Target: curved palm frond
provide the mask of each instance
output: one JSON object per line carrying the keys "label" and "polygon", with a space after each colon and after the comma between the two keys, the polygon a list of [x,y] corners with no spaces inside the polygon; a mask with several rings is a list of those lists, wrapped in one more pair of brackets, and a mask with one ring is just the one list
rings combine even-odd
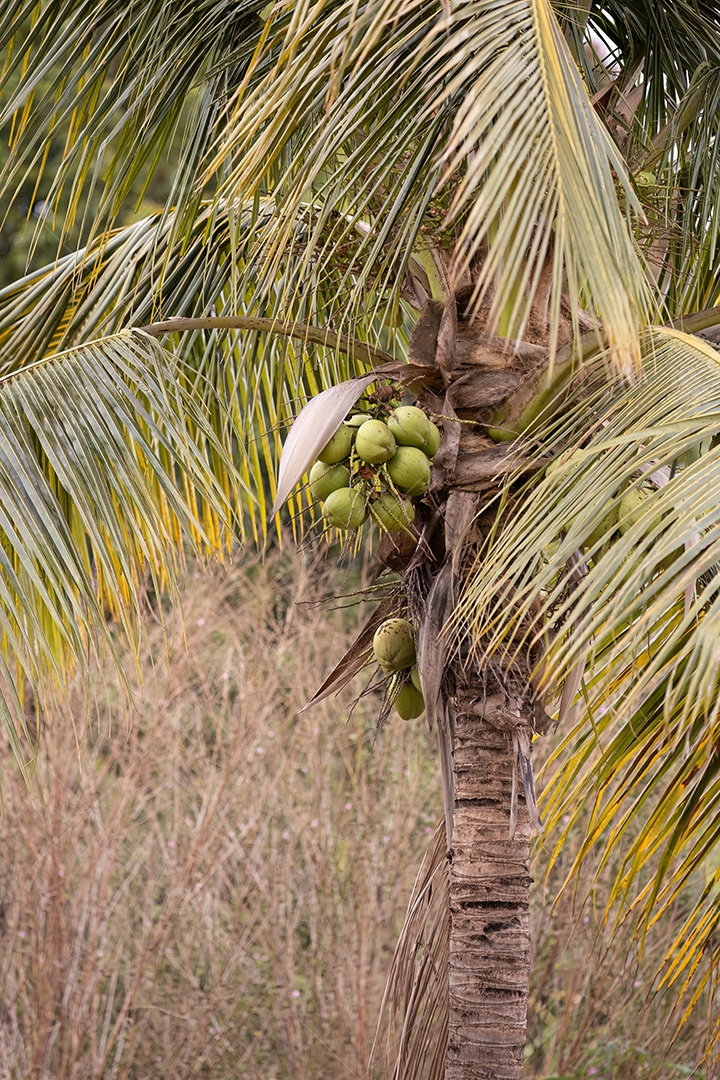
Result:
{"label": "curved palm frond", "polygon": [[[259,303],[253,284],[240,294],[234,284],[235,267],[249,257],[243,235],[232,230],[228,212],[207,202],[184,232],[182,243],[176,236],[174,215],[160,213],[100,237],[86,248],[34,272],[0,292],[0,371],[13,372],[62,350],[126,329],[173,318],[230,317],[252,310],[258,321],[276,322],[274,294]],[[266,535],[269,509],[275,497],[277,469],[285,428],[306,402],[322,390],[367,371],[367,354],[359,347],[350,350],[333,345],[312,344],[312,336],[296,341],[258,326],[252,330],[204,329],[171,335],[175,355],[204,382],[215,385],[224,409],[233,419],[233,433],[243,451],[239,463],[247,490],[255,497],[242,500],[240,511],[258,540]],[[400,358],[406,354],[407,334],[403,327],[387,326],[374,305],[358,330],[371,349],[384,348]],[[337,279],[330,279],[310,297],[299,298],[290,310],[294,321],[326,328],[337,288]],[[292,499],[289,510],[295,531],[301,533],[310,498],[305,490]],[[272,202],[254,210],[272,215]]]}
{"label": "curved palm frond", "polygon": [[0,291],[0,371],[16,370],[42,357],[105,334],[173,317],[235,314],[237,299],[231,288],[235,261],[243,256],[242,240],[231,236],[227,213],[204,203],[178,238],[175,212],[160,212],[101,236],[86,247],[62,257],[50,266],[42,267]]}
{"label": "curved palm frond", "polygon": [[[552,697],[578,669],[582,675],[582,693],[576,703],[577,719],[554,753],[544,798],[547,823],[574,822],[591,806],[592,811],[585,842],[570,872],[575,875],[600,840],[603,845],[600,873],[620,844],[625,855],[608,906],[625,915],[630,909],[647,924],[676,897],[691,875],[703,866],[720,832],[720,794],[717,747],[720,743],[720,604],[720,354],[709,345],[677,331],[655,329],[646,337],[643,378],[633,387],[583,387],[578,404],[537,439],[548,450],[565,445],[564,459],[513,496],[516,506],[471,573],[455,619],[455,635],[469,639],[476,650],[506,662],[523,641],[541,644],[545,652],[538,678],[538,690]],[[667,981],[693,974],[702,951],[713,947],[719,879],[713,874],[668,957]],[[628,492],[640,493],[632,505]]]}
{"label": "curved palm frond", "polygon": [[[276,318],[274,294],[260,303],[253,287],[241,295],[234,279],[236,265],[249,262],[252,254],[248,246],[250,224],[261,214],[269,220],[275,211],[271,201],[244,212],[245,232],[237,230],[237,212],[205,201],[178,240],[174,212],[158,213],[97,238],[93,243],[27,275],[0,291],[0,372],[12,371],[75,344],[122,329],[183,318],[232,317],[251,309],[258,318]],[[401,326],[391,326],[382,318],[380,297],[372,300],[359,333],[371,350],[386,349],[402,356],[407,337]],[[320,289],[291,308],[292,320],[325,327],[339,282],[329,281],[330,294]],[[289,271],[289,259],[280,269]]]}
{"label": "curved palm frond", "polygon": [[[620,179],[629,206],[638,207],[622,161],[594,113],[549,5],[544,0],[498,3],[458,2],[447,8],[427,0],[384,0],[359,6],[348,0],[326,6],[319,15],[307,5],[278,3],[270,17],[281,20],[257,58],[268,66],[264,76],[243,86],[213,163],[229,170],[221,191],[231,200],[272,191],[278,214],[256,230],[261,268],[272,279],[303,215],[307,231],[297,270],[317,279],[340,258],[357,299],[368,282],[398,275],[415,249],[457,245],[456,280],[472,265],[477,274],[476,304],[488,297],[490,325],[516,337],[521,335],[533,303],[541,298],[555,327],[566,276],[576,310],[581,296],[589,298],[606,327],[613,354],[628,367],[638,358],[638,329],[647,321],[650,302],[642,268],[615,193],[613,171]],[[281,16],[292,9],[294,16],[286,27]]]}
{"label": "curved palm frond", "polygon": [[[648,197],[656,200],[658,212],[666,223],[664,231],[666,238],[662,262],[657,271],[658,284],[666,292],[672,313],[686,312],[714,304],[720,293],[720,273],[718,269],[720,197],[720,56],[712,67],[706,64],[700,78],[694,81],[688,94],[691,117],[684,129],[669,141],[652,165],[658,181],[656,192],[651,189]],[[674,124],[682,123],[682,101]],[[683,195],[681,207],[678,194]]]}
{"label": "curved palm frond", "polygon": [[[639,70],[644,72],[644,86],[634,104],[644,118],[646,134],[654,135],[671,119],[679,100],[685,95],[693,74],[703,60],[720,57],[718,42],[720,30],[717,7],[713,0],[673,0],[663,3],[645,0],[592,0],[587,4],[568,4],[557,2],[558,13],[574,40],[574,54],[593,95],[604,89],[609,96],[609,83],[613,84],[616,102],[633,87]],[[640,129],[636,127],[632,137],[641,141]],[[601,107],[613,107],[606,102]],[[632,103],[626,100],[626,109]]]}
{"label": "curved palm frond", "polygon": [[50,177],[40,224],[59,211],[63,197],[67,198],[62,235],[78,216],[88,212],[82,201],[90,191],[99,189],[99,203],[84,232],[90,237],[110,228],[139,179],[150,175],[172,147],[180,157],[167,205],[175,208],[178,234],[194,213],[200,194],[196,181],[209,144],[221,128],[224,107],[241,79],[263,31],[262,0],[201,0],[191,4],[146,0],[128,5],[124,0],[17,0],[11,12],[6,12],[0,30],[0,44],[8,58],[0,78],[0,124],[11,123],[10,153],[0,174],[0,188],[11,191],[34,164],[42,166],[52,140],[62,143],[62,158],[55,176]]}
{"label": "curved palm frond", "polygon": [[74,662],[88,656],[101,641],[114,653],[113,634],[107,616],[117,619],[137,653],[140,639],[143,597],[148,591],[175,590],[187,545],[204,559],[229,553],[238,528],[236,509],[241,484],[232,460],[232,427],[211,386],[199,386],[197,377],[144,333],[125,332],[66,351],[0,380],[0,698],[0,710],[20,761],[25,756],[16,728],[24,724],[19,706],[25,681],[39,694],[51,683],[63,684]]}
{"label": "curved palm frond", "polygon": [[717,270],[718,218],[720,207],[720,160],[717,154],[720,129],[720,21],[716,4],[678,2],[659,4],[644,0],[615,0],[590,4],[584,20],[566,18],[574,49],[596,108],[617,141],[636,178],[638,192],[648,219],[639,234],[650,268],[666,298],[670,316],[674,316],[711,305],[716,300],[720,283]]}
{"label": "curved palm frond", "polygon": [[[492,649],[501,649],[511,627],[526,626],[525,634],[533,633],[551,613],[555,627],[550,656],[556,677],[563,680],[576,655],[592,640],[619,640],[628,629],[636,635],[671,610],[678,595],[713,568],[717,559],[715,470],[719,459],[713,442],[720,419],[720,354],[708,344],[677,331],[655,328],[645,337],[644,374],[635,386],[603,385],[594,391],[578,390],[579,404],[545,433],[545,450],[585,445],[581,456],[569,457],[540,481],[534,481],[495,542],[473,568],[457,614],[458,622],[476,641],[485,640]],[[670,470],[659,487],[652,486],[640,514],[619,513],[628,490],[641,488],[664,468]],[[581,548],[592,565],[580,586],[569,595],[566,561]],[[613,595],[612,609],[602,606],[602,597]],[[513,609],[502,616],[503,605],[512,598]],[[606,632],[598,639],[601,623]]]}

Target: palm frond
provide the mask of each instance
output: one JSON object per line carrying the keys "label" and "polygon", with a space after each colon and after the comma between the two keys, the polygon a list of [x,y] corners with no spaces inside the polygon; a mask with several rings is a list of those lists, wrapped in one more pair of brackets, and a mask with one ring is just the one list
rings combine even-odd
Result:
{"label": "palm frond", "polygon": [[86,658],[102,643],[115,652],[108,614],[118,621],[138,653],[144,596],[175,588],[187,545],[204,559],[229,553],[238,526],[235,508],[241,486],[232,458],[232,429],[226,414],[216,406],[213,388],[205,384],[202,394],[183,366],[145,334],[123,333],[64,352],[0,380],[0,694],[4,721],[20,760],[30,751],[21,745],[17,729],[24,723],[18,709],[26,682],[40,695],[51,685],[62,685],[75,661]]}
{"label": "palm frond", "polygon": [[241,78],[263,30],[262,0],[200,0],[191,4],[166,3],[161,0],[143,0],[129,5],[123,0],[18,0],[2,20],[0,44],[8,57],[0,79],[0,124],[12,123],[9,155],[0,174],[0,188],[11,191],[34,164],[42,164],[51,140],[63,143],[61,164],[43,196],[46,219],[56,213],[66,191],[67,205],[63,233],[84,210],[83,197],[95,188],[100,201],[85,231],[90,237],[111,227],[137,180],[149,175],[172,147],[179,154],[179,166],[167,204],[176,208],[178,225],[194,212],[199,196],[197,178],[209,144],[221,126],[224,107]]}
{"label": "palm frond", "polygon": [[[659,286],[666,292],[671,310],[675,315],[714,304],[720,292],[720,273],[718,269],[720,190],[720,56],[714,66],[704,64],[700,77],[692,83],[689,93],[691,113],[684,128],[671,137],[651,165],[656,179],[656,187],[648,190],[648,198],[656,203],[655,213],[663,220],[664,250],[656,272]],[[681,124],[684,105],[682,100],[671,126]]]}
{"label": "palm frond", "polygon": [[[643,378],[633,387],[584,389],[582,402],[545,434],[545,449],[567,446],[564,460],[516,494],[516,511],[476,563],[460,604],[454,632],[478,651],[507,661],[522,641],[544,644],[543,689],[552,699],[579,662],[584,674],[576,721],[554,754],[543,813],[551,827],[593,807],[587,838],[570,873],[575,874],[598,841],[604,843],[601,870],[620,843],[625,855],[608,905],[623,915],[631,910],[646,923],[675,898],[693,874],[704,866],[720,831],[717,746],[720,742],[720,681],[717,645],[720,633],[720,353],[699,340],[676,331],[656,329],[645,340]],[[713,875],[668,957],[667,981],[691,975],[704,949],[715,948],[717,881]],[[582,551],[588,573],[573,577],[573,557]],[[635,491],[644,497],[630,510],[627,493]]]}
{"label": "palm frond", "polygon": [[[551,436],[572,448],[584,444],[583,456],[571,457],[534,486],[508,526],[473,568],[457,619],[476,641],[488,639],[492,648],[501,648],[512,625],[537,629],[551,612],[554,627],[573,619],[572,644],[555,628],[552,646],[553,669],[562,680],[578,652],[604,628],[602,641],[617,639],[630,629],[635,636],[657,617],[669,618],[678,597],[684,602],[685,587],[713,570],[717,557],[715,525],[717,496],[714,473],[719,461],[714,445],[720,397],[720,353],[700,340],[676,331],[655,329],[646,339],[643,378],[631,388],[604,386],[590,395],[583,391],[581,404],[556,424]],[[672,470],[670,481],[649,491],[640,516],[617,517],[629,488],[637,489],[665,465]],[[594,565],[569,596],[567,560],[582,547]],[[612,596],[612,608],[600,614],[601,598]],[[512,597],[513,610],[501,618],[501,607]],[[683,625],[692,623],[689,612],[682,615]],[[672,564],[661,567],[673,555]]]}
{"label": "palm frond", "polygon": [[467,261],[488,246],[479,282],[484,290],[492,283],[497,290],[491,313],[510,296],[516,300],[507,320],[508,329],[523,325],[529,313],[528,298],[537,295],[543,273],[548,276],[547,299],[552,325],[556,325],[562,290],[567,287],[575,311],[582,291],[603,321],[613,359],[631,369],[639,358],[637,331],[647,318],[649,298],[639,260],[614,194],[613,171],[623,187],[629,208],[638,211],[621,156],[597,118],[549,4],[538,1],[524,4],[489,4],[448,37],[446,53],[454,58],[445,93],[460,98],[452,133],[444,154],[449,174],[461,170],[450,213],[467,210],[459,240]]}
{"label": "palm frond", "polygon": [[[295,340],[270,331],[277,324],[274,295],[259,304],[252,284],[241,294],[233,283],[235,265],[248,255],[240,233],[232,234],[228,213],[205,203],[180,242],[176,236],[174,215],[159,213],[98,238],[91,245],[27,276],[0,292],[0,371],[12,372],[68,348],[131,328],[173,319],[167,330],[175,353],[202,381],[213,382],[229,415],[242,452],[239,463],[247,487],[257,498],[243,500],[241,510],[257,539],[266,536],[269,509],[275,499],[277,470],[285,428],[306,402],[322,390],[366,372],[369,355],[381,344],[399,357],[404,356],[408,336],[402,327],[390,328],[371,310],[359,330],[369,346],[364,351],[359,341],[349,353],[336,333],[327,329],[335,293],[318,289],[312,298],[301,299],[290,309],[292,319],[318,324],[322,334],[308,333]],[[247,311],[252,311],[256,321],[253,329],[204,328],[192,333],[169,333],[184,318],[235,321]],[[289,512],[300,533],[308,500],[307,491],[292,498]],[[272,214],[272,203],[263,212]]]}
{"label": "palm frond", "polygon": [[[613,169],[624,187],[627,204],[638,207],[621,159],[595,115],[553,14],[545,0],[497,4],[460,1],[446,8],[426,0],[376,0],[360,7],[348,0],[326,6],[311,18],[309,5],[276,3],[262,59],[267,73],[243,86],[213,163],[229,170],[221,189],[229,201],[273,192],[277,214],[255,230],[259,253],[253,266],[272,280],[302,218],[307,230],[288,297],[341,261],[346,265],[345,284],[357,300],[369,283],[397,278],[415,248],[457,245],[461,255],[455,270],[458,280],[471,263],[479,275],[475,300],[490,297],[489,324],[520,337],[534,300],[548,291],[550,320],[557,328],[561,289],[567,276],[574,305],[587,295],[605,324],[613,353],[628,365],[637,359],[637,332],[647,318],[649,298],[641,266],[614,191]],[[337,314],[349,318],[345,296]],[[292,9],[294,15],[286,27],[282,15]]]}
{"label": "palm frond", "polygon": [[632,86],[639,69],[644,72],[646,86],[642,96],[647,126],[652,135],[662,128],[687,90],[693,73],[702,61],[720,57],[720,22],[716,4],[711,0],[672,0],[662,3],[646,0],[593,0],[588,4],[568,4],[558,1],[555,6],[561,19],[576,43],[575,53],[593,95],[612,81],[618,96]]}
{"label": "palm frond", "polygon": [[617,0],[589,5],[585,20],[566,18],[577,58],[597,109],[619,145],[637,180],[637,190],[647,216],[647,226],[639,228],[639,237],[652,272],[666,298],[670,314],[676,316],[714,303],[718,294],[717,258],[720,187],[719,130],[720,20],[715,3],[654,3],[649,0]]}

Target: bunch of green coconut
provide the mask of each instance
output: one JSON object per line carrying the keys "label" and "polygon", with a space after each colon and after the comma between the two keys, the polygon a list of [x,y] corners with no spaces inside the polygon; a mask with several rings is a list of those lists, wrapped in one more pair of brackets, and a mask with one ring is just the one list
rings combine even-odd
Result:
{"label": "bunch of green coconut", "polygon": [[382,419],[369,412],[357,412],[342,423],[320,454],[309,475],[309,485],[313,500],[321,502],[323,517],[329,526],[345,530],[358,530],[370,516],[384,531],[408,531],[416,514],[411,499],[421,495],[429,488],[432,461],[440,443],[440,430],[417,406],[398,406]]}
{"label": "bunch of green coconut", "polygon": [[420,716],[425,708],[418,668],[416,664],[416,652],[413,628],[409,621],[403,618],[391,618],[384,621],[375,632],[373,640],[373,656],[385,673],[391,677],[393,690],[400,686],[399,691],[391,703],[402,719],[409,720]]}

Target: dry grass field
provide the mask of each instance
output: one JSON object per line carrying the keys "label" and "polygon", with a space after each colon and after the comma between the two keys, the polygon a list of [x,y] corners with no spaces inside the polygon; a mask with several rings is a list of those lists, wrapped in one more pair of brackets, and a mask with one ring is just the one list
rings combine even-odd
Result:
{"label": "dry grass field", "polygon": [[[415,877],[442,811],[433,741],[423,721],[392,723],[373,739],[377,699],[363,698],[348,718],[347,697],[298,712],[332,665],[357,625],[358,610],[317,604],[339,581],[300,555],[238,564],[222,574],[191,577],[184,597],[184,627],[149,622],[142,689],[135,689],[129,714],[110,670],[94,674],[89,708],[79,686],[46,722],[37,779],[43,790],[32,802],[8,754],[3,762],[0,864],[0,1080],[190,1080],[196,1078],[266,1080],[391,1080],[392,1042],[382,1038],[372,1071],[367,1066],[386,978]],[[662,926],[637,965],[627,936],[603,937],[592,904],[582,906],[566,896],[553,912],[545,901],[542,852],[536,870],[536,958],[530,1018],[529,1072],[538,1077],[709,1077],[701,1066],[705,1019],[702,1014],[668,1050],[673,1028],[672,1000],[647,998],[655,965],[671,927]]]}

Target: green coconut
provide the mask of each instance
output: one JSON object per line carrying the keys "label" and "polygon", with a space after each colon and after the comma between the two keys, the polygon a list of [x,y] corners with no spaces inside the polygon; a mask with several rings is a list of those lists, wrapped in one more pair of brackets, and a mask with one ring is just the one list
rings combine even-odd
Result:
{"label": "green coconut", "polygon": [[420,692],[422,692],[421,680],[420,679],[420,673],[417,665],[412,668],[410,675],[412,685]]}
{"label": "green coconut", "polygon": [[634,176],[636,183],[639,187],[653,187],[657,185],[657,180],[655,174],[649,170],[639,170]]}
{"label": "green coconut", "polygon": [[420,716],[425,709],[425,703],[422,693],[411,683],[407,683],[400,691],[397,697],[393,703],[393,706],[402,719],[407,721]]}
{"label": "green coconut", "polygon": [[318,456],[319,461],[328,464],[334,464],[341,461],[349,455],[351,450],[353,433],[352,429],[342,423]]}
{"label": "green coconut", "polygon": [[381,494],[379,498],[370,505],[370,515],[384,531],[407,531],[415,516],[415,510],[409,499],[400,499],[393,493],[388,491]]}
{"label": "green coconut", "polygon": [[431,475],[430,463],[424,452],[417,447],[405,446],[400,446],[392,458],[388,462],[386,467],[393,482],[398,489],[411,496],[418,496],[425,492],[429,486]]}
{"label": "green coconut", "polygon": [[329,524],[337,528],[353,530],[359,528],[367,518],[367,512],[364,495],[357,489],[348,487],[342,487],[331,492],[324,503],[323,508],[323,515]]}
{"label": "green coconut", "polygon": [[591,547],[605,539],[613,533],[617,526],[619,515],[619,509],[616,505],[604,515],[587,538],[585,542],[586,546]]}
{"label": "green coconut", "polygon": [[314,500],[322,502],[335,490],[350,486],[350,471],[346,466],[339,464],[331,465],[318,461],[313,466],[309,475],[309,488]]}
{"label": "green coconut", "polygon": [[398,445],[415,447],[425,450],[430,439],[429,420],[422,410],[414,406],[400,406],[393,411],[388,418],[387,425],[393,434]]}
{"label": "green coconut", "polygon": [[[618,529],[621,535],[625,535],[640,519],[647,511],[646,503],[650,496],[650,492],[644,488],[635,488],[628,491],[623,497],[620,504]],[[658,527],[662,520],[661,515],[655,515],[648,524],[648,531]]]}
{"label": "green coconut", "polygon": [[434,458],[439,448],[441,440],[441,431],[434,422],[428,420],[429,432],[429,436],[427,444],[424,448],[425,452],[430,459]]}
{"label": "green coconut", "polygon": [[373,655],[385,672],[390,673],[401,671],[413,665],[416,658],[414,632],[411,624],[405,618],[392,618],[384,621],[376,631],[373,640]]}
{"label": "green coconut", "polygon": [[355,445],[356,453],[361,460],[369,464],[378,464],[388,461],[396,453],[396,440],[387,425],[383,421],[371,419],[358,428]]}
{"label": "green coconut", "polygon": [[372,419],[369,414],[363,413],[359,413],[351,416],[345,422],[346,425],[354,429],[356,429],[368,421]]}
{"label": "green coconut", "polygon": [[572,469],[576,469],[593,456],[592,451],[585,449],[579,449],[566,456],[560,456],[550,463],[546,469],[546,476],[549,477]]}

